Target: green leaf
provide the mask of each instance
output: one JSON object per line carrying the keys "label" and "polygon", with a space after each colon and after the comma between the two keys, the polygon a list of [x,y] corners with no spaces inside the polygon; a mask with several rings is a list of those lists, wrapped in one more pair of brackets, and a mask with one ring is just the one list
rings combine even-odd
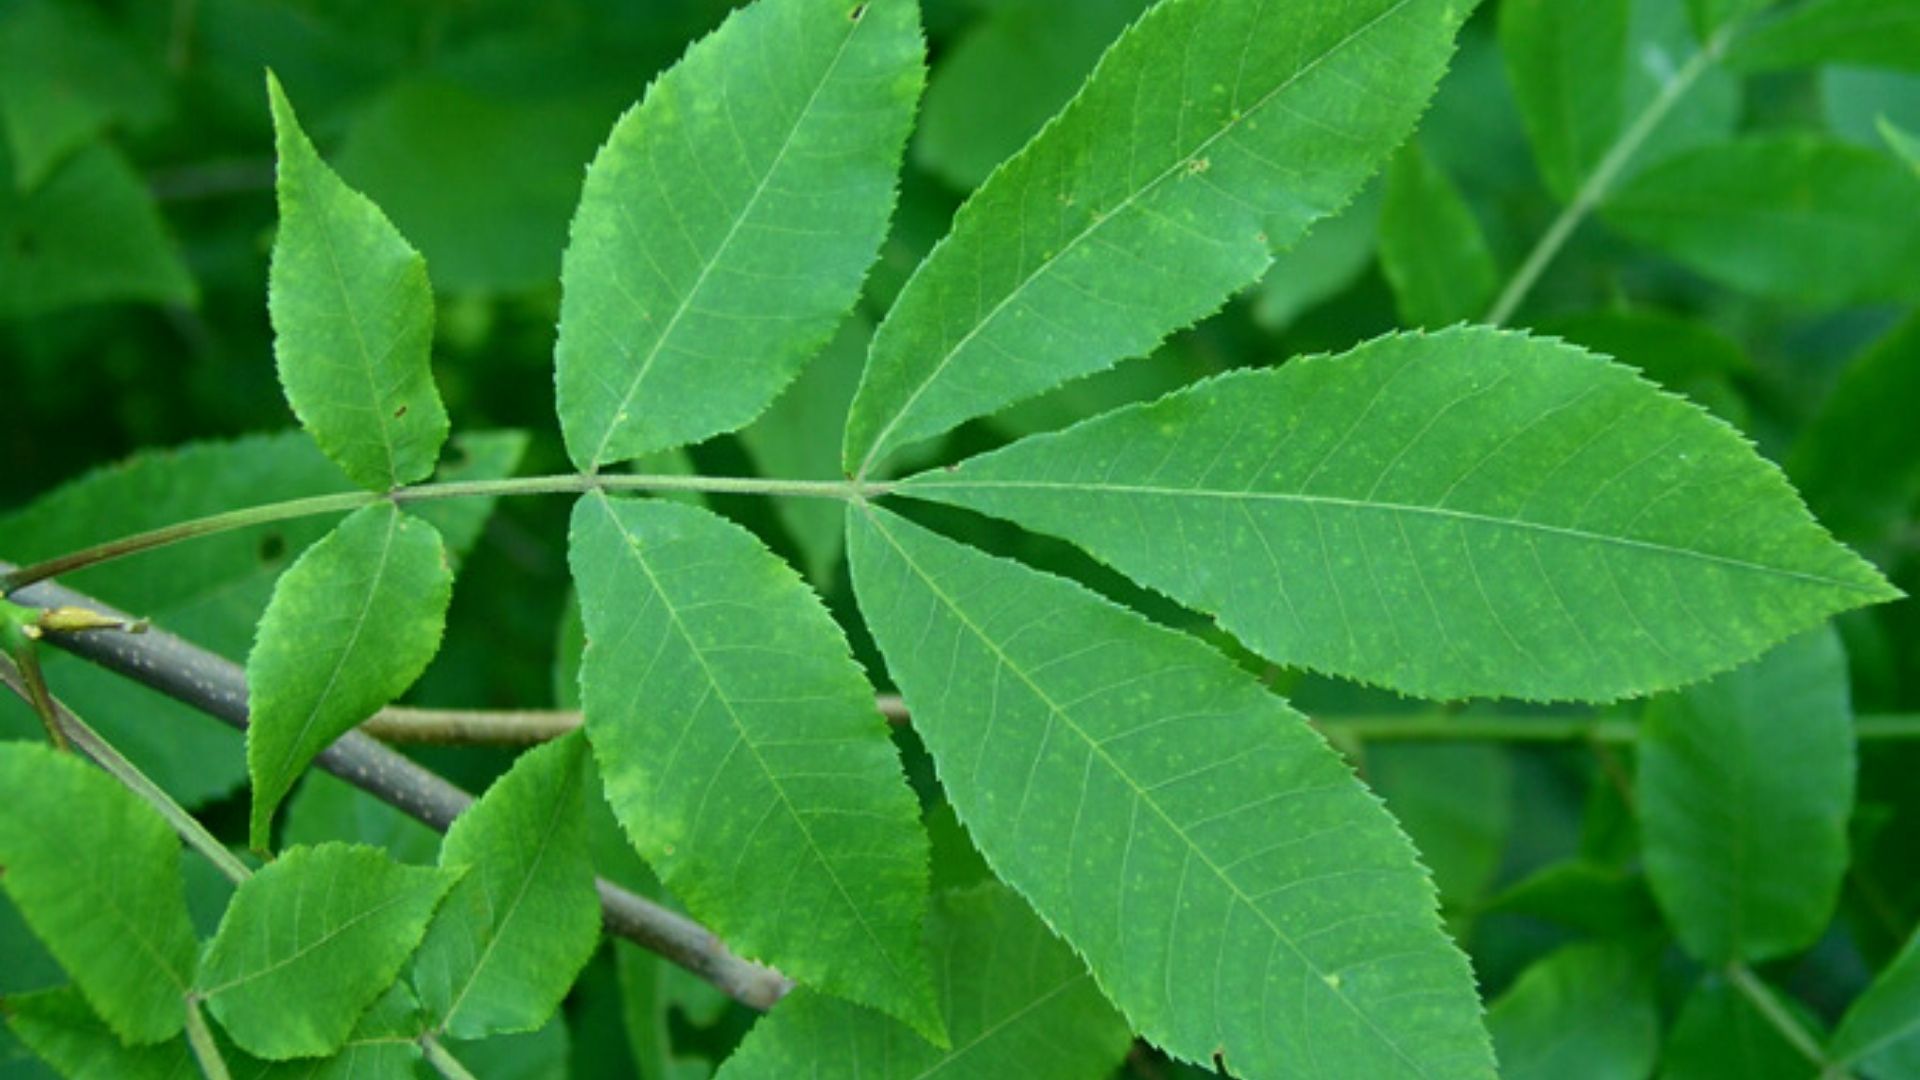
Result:
{"label": "green leaf", "polygon": [[498,1033],[537,1030],[548,1020],[599,942],[600,918],[592,863],[588,854],[582,782],[588,759],[585,741],[577,734],[525,753],[449,830],[440,855],[443,868],[465,871],[430,926],[414,962],[413,980],[434,1029],[458,1038],[479,1038]]}
{"label": "green leaf", "polygon": [[1434,165],[1415,141],[1404,147],[1388,171],[1380,219],[1379,253],[1382,269],[1393,290],[1402,325],[1436,327],[1478,318],[1492,301],[1497,285],[1497,270],[1476,219],[1454,183]]}
{"label": "green leaf", "polygon": [[417,1001],[405,983],[396,983],[361,1016],[343,1045],[334,1055],[321,1059],[308,1058],[279,1062],[264,1062],[242,1057],[237,1051],[229,1055],[229,1064],[237,1080],[364,1080],[369,1077],[415,1077],[413,1065],[423,1057],[418,1038],[424,1027]]}
{"label": "green leaf", "polygon": [[[193,443],[175,449],[149,450],[81,477],[0,518],[0,557],[21,561],[50,557],[110,539],[208,515],[283,499],[352,490],[344,476],[302,432]],[[294,557],[329,530],[326,518],[306,518],[225,532],[61,576],[64,582],[235,661],[244,661],[277,578]],[[42,660],[48,678],[64,700],[179,802],[191,807],[226,794],[246,776],[239,734],[194,709],[74,657],[52,652]],[[496,480],[513,472],[526,441],[519,431],[462,434],[437,480]],[[443,530],[451,554],[470,549],[492,505],[492,499],[456,499],[419,504],[414,510]]]}
{"label": "green leaf", "polygon": [[1853,804],[1855,760],[1846,658],[1831,628],[1793,638],[1752,664],[1648,705],[1641,727],[1636,792],[1647,872],[1656,897],[1683,946],[1704,964],[1768,960],[1806,948],[1818,938],[1830,919],[1847,866],[1846,826]]}
{"label": "green leaf", "polygon": [[1827,400],[1802,433],[1786,463],[1789,471],[1823,521],[1842,537],[1876,542],[1899,524],[1920,487],[1920,443],[1906,427],[1913,403],[1920,400],[1920,313],[1908,317],[1848,364]]}
{"label": "green leaf", "polygon": [[603,774],[608,800],[637,848],[689,910],[743,954],[763,958],[803,983],[898,1016],[935,1039],[941,1026],[919,945],[927,882],[927,847],[915,804],[871,692],[833,620],[796,574],[744,530],[698,508],[657,501],[614,500],[593,493],[576,504],[570,552],[588,639],[581,677],[587,732]]}
{"label": "green leaf", "polygon": [[184,1039],[178,1038],[152,1045],[127,1046],[90,1008],[85,998],[73,988],[62,988],[7,998],[0,1010],[5,1012],[7,1025],[25,1045],[68,1080],[189,1080],[201,1074]]}
{"label": "green leaf", "polygon": [[1729,287],[1806,305],[1825,306],[1920,299],[1920,217],[1904,211],[1920,200],[1920,174],[1879,152],[1808,134],[1757,135],[1681,153],[1650,167],[1608,198],[1605,218],[1633,238],[1658,249],[1696,271]]}
{"label": "green leaf", "polygon": [[757,0],[693,47],[620,121],[590,168],[561,272],[564,293],[556,358],[559,415],[571,459],[585,471],[741,427],[758,415],[828,338],[853,303],[885,233],[900,157],[924,76],[917,7],[911,0]]}
{"label": "green leaf", "polygon": [[1865,991],[1851,1004],[1829,1046],[1830,1056],[1842,1066],[1856,1064],[1875,1078],[1920,1076],[1920,931],[1916,931],[1896,956]]}
{"label": "green leaf", "polygon": [[1619,366],[1557,342],[1479,327],[1380,338],[1339,357],[1298,359],[1276,370],[1245,371],[900,483],[900,492],[984,511],[1075,542],[1128,575],[1202,612],[1266,658],[1438,699],[1471,696],[1606,700],[1681,684],[1729,667],[1837,611],[1899,596],[1872,568],[1824,534],[1780,475],[1730,429]]}
{"label": "green leaf", "polygon": [[408,689],[438,649],[453,584],[440,535],[432,526],[403,514],[389,501],[358,509],[290,567],[276,585],[247,660],[250,714],[247,757],[253,792],[250,832],[252,846],[265,850],[275,809],[314,755]]}
{"label": "green leaf", "polygon": [[1117,41],[1073,103],[960,210],[952,232],[921,265],[880,328],[848,422],[843,465],[865,477],[893,451],[1066,381],[1150,352],[1168,333],[1205,315],[1265,272],[1274,250],[1290,247],[1314,221],[1338,211],[1405,136],[1433,91],[1469,5],[1448,0],[1369,0],[1302,7],[1245,0],[1157,4]]}
{"label": "green leaf", "polygon": [[377,849],[343,843],[291,849],[241,884],[201,962],[197,989],[236,1044],[252,1055],[269,1060],[330,1055],[343,1046],[363,1013],[390,987],[419,942],[440,899],[459,878],[458,872],[401,866]]}
{"label": "green leaf", "polygon": [[150,122],[156,119],[167,89],[161,73],[145,54],[131,46],[90,6],[37,0],[9,4],[0,17],[0,122],[14,166],[13,187],[20,192],[30,192],[73,152],[90,143],[107,128],[120,121]]}
{"label": "green leaf", "polygon": [[1652,971],[1638,946],[1617,942],[1596,942],[1568,946],[1530,967],[1489,1009],[1488,1020],[1505,1080],[1641,1080],[1650,1075],[1659,1049]]}
{"label": "green leaf", "polygon": [[197,946],[185,904],[178,839],[157,812],[83,759],[38,744],[0,742],[0,885],[34,933],[70,975],[88,1002],[121,1041],[133,1044],[159,1043],[179,1033],[184,1025],[186,992],[193,979]]}
{"label": "green leaf", "polygon": [[9,156],[0,151],[0,319],[38,315],[77,305],[119,301],[183,305],[193,303],[197,292],[143,180],[118,150],[97,142],[70,156],[29,193],[18,193]]}
{"label": "green leaf", "polygon": [[1883,67],[1920,73],[1920,9],[1909,0],[1811,0],[1753,28],[1737,38],[1728,56],[1728,64],[1745,71],[1762,71],[1833,64]]}
{"label": "green leaf", "polygon": [[941,1009],[954,1046],[943,1051],[888,1017],[801,988],[760,1021],[718,1073],[720,1080],[775,1079],[804,1075],[839,1077],[919,1078],[934,1075],[990,1077],[1037,1076],[1099,1080],[1113,1075],[1132,1039],[1125,1022],[1103,998],[1084,965],[1013,892],[996,884],[937,896],[927,924],[935,968],[941,971]]}
{"label": "green leaf", "polygon": [[956,809],[988,861],[1089,963],[1100,985],[1139,1031],[1174,1056],[1262,1076],[1300,1068],[1324,1076],[1491,1076],[1492,1064],[1467,963],[1440,929],[1432,885],[1398,826],[1297,713],[1219,653],[1067,582],[954,543],[878,508],[850,509],[850,552],[859,602]]}
{"label": "green leaf", "polygon": [[1078,90],[1106,47],[1147,5],[1146,0],[1062,0],[1054,3],[1006,3],[986,10],[976,24],[946,49],[930,80],[914,146],[915,162],[962,191],[978,187],[999,164],[1019,150]]}
{"label": "green leaf", "polygon": [[1720,1080],[1729,1076],[1744,1080],[1804,1080],[1809,1074],[1809,1062],[1747,999],[1718,975],[1707,975],[1687,997],[1661,1051],[1661,1080]]}
{"label": "green leaf", "polygon": [[1575,4],[1557,0],[1505,0],[1498,11],[1501,50],[1539,170],[1549,190],[1563,203],[1571,200],[1596,163],[1606,154],[1622,124],[1621,87],[1626,74],[1630,0],[1584,0]]}
{"label": "green leaf", "polygon": [[432,472],[450,426],[429,366],[434,301],[425,262],[372,202],[344,184],[327,165],[304,134],[278,81],[269,73],[268,83],[276,134],[279,231],[274,243],[269,282],[269,304],[279,376],[294,412],[323,449],[359,485],[379,491],[421,480]]}

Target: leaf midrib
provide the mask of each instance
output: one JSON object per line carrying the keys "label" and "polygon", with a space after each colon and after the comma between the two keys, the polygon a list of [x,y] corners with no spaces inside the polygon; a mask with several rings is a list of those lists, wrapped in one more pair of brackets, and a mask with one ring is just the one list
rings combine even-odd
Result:
{"label": "leaf midrib", "polygon": [[1324,506],[1454,520],[1478,526],[1504,528],[1706,562],[1795,581],[1845,589],[1868,595],[1881,595],[1878,588],[1848,580],[1766,564],[1696,549],[1520,518],[1507,518],[1440,506],[1284,492],[1206,488],[1176,488],[1157,485],[994,480],[908,482],[897,486],[896,493],[910,496],[929,491],[976,489],[1030,490],[1299,504],[1308,507]]}
{"label": "leaf midrib", "polygon": [[[824,89],[831,81],[850,45],[868,20],[862,17],[854,21],[803,107],[796,116],[780,147],[762,175],[753,192],[729,226],[727,233],[715,247],[693,283],[682,296],[609,418],[605,429],[588,465],[591,471],[605,464],[605,454],[621,424],[620,415],[628,410],[646,377],[672,337],[679,323],[700,293],[712,271],[724,258],[740,229],[753,214],[776,173],[781,169],[800,129],[805,126]],[[625,202],[619,204],[623,215],[628,214]]]}
{"label": "leaf midrib", "polygon": [[1040,701],[1126,784],[1138,801],[1150,807],[1193,856],[1197,856],[1243,907],[1252,913],[1324,986],[1391,1051],[1411,1068],[1416,1076],[1428,1076],[1426,1069],[1375,1023],[1374,1018],[1337,988],[1326,982],[1326,974],[1268,915],[1155,800],[1150,790],[1141,786],[1106,750],[1059,705],[1001,648],[913,558],[876,516],[868,511],[867,520],[949,611],[998,659],[999,663],[1018,677]]}
{"label": "leaf midrib", "polygon": [[[1245,121],[1257,115],[1283,93],[1391,17],[1397,14],[1416,0],[1400,0],[1302,66],[1192,148],[1178,152],[1174,163],[1082,228],[1017,283],[955,344],[945,352],[875,437],[855,476],[863,480],[890,449],[887,442],[929,386],[939,378],[950,363],[1031,285],[1076,248],[1168,180],[1186,173],[1188,162],[1237,129]],[[939,252],[937,248],[920,265],[908,283],[908,289]]]}

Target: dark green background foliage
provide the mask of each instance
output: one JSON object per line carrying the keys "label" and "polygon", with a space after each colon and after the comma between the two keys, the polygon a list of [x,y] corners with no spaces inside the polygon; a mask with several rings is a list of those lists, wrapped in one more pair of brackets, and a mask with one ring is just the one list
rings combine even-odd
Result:
{"label": "dark green background foliage", "polygon": [[[1484,1075],[1490,1045],[1507,1077],[1920,1077],[1920,614],[1893,591],[1920,587],[1920,8],[1907,0],[1365,0],[1161,1],[1047,0],[919,0],[819,15],[826,1],[643,0],[0,0],[0,558],[19,564],[217,511],[368,486],[599,471],[819,481],[918,475],[885,507],[731,494],[444,501],[252,526],[83,571],[65,580],[248,666],[264,733],[254,741],[72,658],[45,655],[48,684],[226,844],[284,853],[235,887],[174,838],[106,777],[40,750],[33,711],[0,695],[0,1078],[192,1075],[182,994],[198,995],[236,1075],[425,1075],[424,1030],[480,1077],[703,1077],[784,1075],[815,1064],[987,1076],[1200,1076],[1214,1051],[1242,1075]],[[587,731],[529,753],[452,745],[407,751],[484,799],[443,839],[306,761],[383,702],[467,710],[580,708]],[[625,940],[595,939],[587,869],[689,911],[801,985],[767,1018]],[[1364,8],[1380,65],[1311,36]],[[361,632],[326,597],[384,593],[407,609]],[[388,381],[342,397],[346,326]],[[1314,796],[1234,830],[1275,776]],[[873,690],[905,692],[913,721],[884,730],[866,706]],[[1290,47],[1337,57],[1284,76]],[[272,994],[329,1002],[283,1018]],[[156,947],[120,960],[125,930]]]}

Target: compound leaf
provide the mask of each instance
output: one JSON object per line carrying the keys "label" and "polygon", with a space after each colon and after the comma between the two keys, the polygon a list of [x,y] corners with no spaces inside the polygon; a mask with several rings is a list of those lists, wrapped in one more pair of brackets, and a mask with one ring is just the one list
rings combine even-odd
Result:
{"label": "compound leaf", "polygon": [[766,959],[801,982],[896,1015],[934,1039],[941,1025],[920,949],[928,870],[925,834],[871,691],[831,617],[793,571],[744,530],[700,508],[658,501],[615,500],[593,493],[576,504],[570,552],[588,639],[581,675],[585,722],[615,814],[668,889],[739,951]]}
{"label": "compound leaf", "polygon": [[343,1047],[361,1016],[391,986],[409,955],[413,953],[444,894],[461,877],[456,871],[402,866],[374,847],[331,843],[290,849],[239,886],[201,963],[197,990],[234,1041],[251,1055],[269,1060],[330,1055]]}
{"label": "compound leaf", "polygon": [[1916,931],[1889,965],[1850,1006],[1833,1037],[1829,1050],[1836,1065],[1843,1068],[1857,1062],[1869,1076],[1906,1077],[1920,1075],[1920,990],[1920,931]]}
{"label": "compound leaf", "polygon": [[314,755],[408,689],[438,649],[451,592],[451,575],[439,531],[384,501],[356,511],[298,559],[277,582],[247,660],[250,714],[246,754],[253,790],[250,836],[253,847],[266,849],[274,811]]}
{"label": "compound leaf", "polygon": [[1920,73],[1920,7],[1908,0],[1813,0],[1789,10],[1738,37],[1727,59],[1735,67],[1749,72],[1833,64],[1888,68]]}
{"label": "compound leaf", "polygon": [[1722,284],[1763,296],[1817,306],[1920,299],[1920,216],[1907,211],[1920,201],[1920,174],[1883,153],[1813,134],[1757,135],[1679,153],[1647,168],[1606,200],[1605,218],[1624,232]]}
{"label": "compound leaf", "polygon": [[558,407],[567,446],[574,463],[587,471],[741,427],[762,411],[832,333],[854,301],[886,230],[901,153],[924,76],[917,7],[911,0],[757,0],[689,50],[619,122],[589,170],[562,269],[563,297],[557,355]]}
{"label": "compound leaf", "polygon": [[1641,823],[1646,869],[1653,891],[1681,943],[1701,962],[1764,961],[1797,951],[1816,941],[1831,917],[1847,864],[1846,828],[1853,802],[1855,758],[1846,659],[1835,632],[1827,627],[1786,642],[1754,663],[1649,704],[1640,730],[1636,804]]}
{"label": "compound leaf", "polygon": [[198,944],[188,916],[181,873],[179,839],[157,813],[101,771],[77,757],[40,745],[7,741],[0,750],[0,884],[29,927],[71,977],[86,1001],[121,1041],[132,1044],[160,1043],[178,1034],[184,1025],[186,993],[193,980]]}
{"label": "compound leaf", "polygon": [[[1084,965],[1010,889],[994,884],[937,895],[927,923],[934,967],[941,972],[941,1008],[953,1046],[942,1051],[893,1019],[801,988],[759,1023],[719,1072],[719,1080],[776,1079],[800,1075],[840,1077],[921,1078],[935,1075],[993,1077],[1031,1075],[1070,1080],[1096,1080],[1113,1075],[1132,1039],[1124,1020],[1101,995]],[[831,1072],[818,1071],[820,1062],[831,1062]]]}
{"label": "compound leaf", "polygon": [[415,958],[413,981],[433,1028],[460,1039],[539,1029],[551,1016],[599,941],[599,906],[587,844],[583,782],[589,757],[583,739],[577,734],[528,752],[450,827],[440,854],[441,867],[466,870],[441,906]]}
{"label": "compound leaf", "polygon": [[1591,942],[1565,947],[1532,966],[1489,1008],[1488,1021],[1501,1065],[1501,1075],[1509,1080],[1639,1080],[1650,1075],[1659,1049],[1659,1020],[1656,1012],[1652,971],[1640,949],[1625,942]]}
{"label": "compound leaf", "polygon": [[31,1051],[69,1080],[187,1080],[200,1074],[185,1040],[177,1037],[157,1044],[128,1046],[120,1041],[75,988],[66,987],[6,998],[4,1009],[7,1025]]}
{"label": "compound leaf", "polygon": [[269,280],[269,304],[280,380],[296,416],[324,450],[359,485],[379,491],[420,480],[431,474],[450,426],[429,366],[433,324],[433,297],[424,261],[371,201],[342,182],[309,142],[277,80],[269,73],[268,84],[276,133],[279,230],[274,243]]}
{"label": "compound leaf", "polygon": [[1785,480],[1730,428],[1618,366],[1565,344],[1483,327],[1384,337],[1335,358],[1308,357],[1275,369],[1239,372],[901,483],[900,492],[981,510],[1075,542],[1128,575],[1206,614],[1267,658],[1435,698],[1474,696],[1606,700],[1681,684],[1729,667],[1838,611],[1899,596],[1873,568],[1836,543],[1811,519]]}
{"label": "compound leaf", "polygon": [[1455,184],[1428,158],[1416,141],[1406,145],[1389,168],[1380,215],[1378,249],[1382,269],[1393,291],[1401,324],[1436,328],[1478,317],[1492,299],[1497,285],[1497,270],[1478,223]]}
{"label": "compound leaf", "polygon": [[842,464],[864,476],[894,450],[1128,357],[1148,354],[1170,332],[1211,312],[1235,291],[1259,279],[1275,250],[1290,247],[1313,222],[1340,209],[1410,130],[1445,67],[1455,31],[1471,5],[1445,0],[1385,0],[1279,5],[1251,0],[1176,0],[1153,7],[1116,42],[1076,99],[959,211],[952,232],[920,266],[877,333],[849,419]]}
{"label": "compound leaf", "polygon": [[1493,1066],[1468,965],[1439,926],[1434,889],[1404,833],[1299,714],[1214,650],[1067,582],[957,544],[878,508],[851,509],[849,547],[858,599],[956,810],[993,869],[1087,960],[1099,984],[1141,1033],[1180,1059],[1224,1062],[1244,1075],[1491,1076]]}

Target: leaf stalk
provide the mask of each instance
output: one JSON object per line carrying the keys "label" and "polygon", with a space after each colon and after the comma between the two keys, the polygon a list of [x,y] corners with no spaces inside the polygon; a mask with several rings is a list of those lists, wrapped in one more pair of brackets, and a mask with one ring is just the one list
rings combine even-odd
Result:
{"label": "leaf stalk", "polygon": [[[1637,740],[1638,723],[1625,717],[1412,713],[1404,714],[1335,714],[1311,718],[1315,728],[1338,746],[1384,743],[1581,743],[1618,746]],[[501,710],[388,707],[360,726],[359,731],[388,743],[483,746],[524,746],[557,739],[581,727],[581,711],[564,709]],[[1920,714],[1861,714],[1855,718],[1854,736],[1861,741],[1920,740]],[[910,723],[908,707],[897,694],[876,695],[875,708],[893,724]]]}
{"label": "leaf stalk", "polygon": [[230,1080],[230,1072],[211,1030],[202,1014],[200,998],[189,994],[186,1005],[186,1035],[189,1046],[203,1076],[208,1080]]}
{"label": "leaf stalk", "polygon": [[44,580],[178,542],[281,521],[353,511],[386,498],[398,504],[461,498],[488,498],[559,494],[582,494],[592,491],[631,492],[686,492],[859,500],[887,493],[892,486],[875,482],[789,480],[743,477],[619,474],[561,474],[496,480],[428,483],[397,488],[387,493],[355,491],[301,498],[237,509],[118,538],[24,566],[0,576],[0,594],[6,595]]}

